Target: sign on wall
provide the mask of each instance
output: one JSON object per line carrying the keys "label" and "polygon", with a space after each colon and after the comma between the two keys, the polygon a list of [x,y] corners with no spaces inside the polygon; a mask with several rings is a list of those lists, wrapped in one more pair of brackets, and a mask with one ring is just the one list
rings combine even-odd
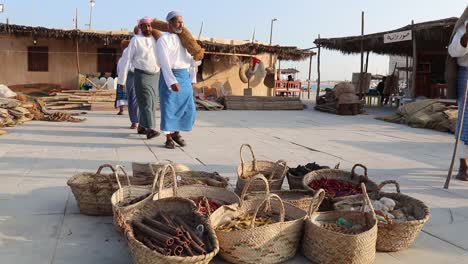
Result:
{"label": "sign on wall", "polygon": [[408,31],[404,31],[392,33],[384,34],[384,43],[391,43],[396,42],[407,41],[412,40],[412,31],[410,30],[406,30]]}

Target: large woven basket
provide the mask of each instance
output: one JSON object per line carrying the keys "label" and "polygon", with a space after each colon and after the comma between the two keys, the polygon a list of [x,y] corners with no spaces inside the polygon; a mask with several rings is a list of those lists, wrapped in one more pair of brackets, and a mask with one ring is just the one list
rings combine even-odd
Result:
{"label": "large woven basket", "polygon": [[[263,174],[268,180],[270,190],[281,190],[286,172],[287,172],[288,168],[285,161],[280,160],[276,162],[268,161],[258,161],[255,156],[254,152],[252,148],[249,144],[243,144],[240,149],[240,158],[241,162],[237,168],[238,178],[235,192],[239,194],[243,190],[245,185],[250,178],[258,174]],[[249,148],[253,159],[249,162],[245,162],[242,154],[245,147]],[[264,189],[263,185],[260,183],[255,183],[251,186],[252,191],[260,191]]]}
{"label": "large woven basket", "polygon": [[[365,204],[370,208],[371,212],[343,211],[317,212],[319,206],[325,195],[325,191],[321,189],[317,192],[320,198],[312,203],[309,209],[308,216],[305,221],[305,229],[303,239],[302,249],[304,256],[315,263],[336,264],[336,263],[357,264],[367,264],[374,263],[376,252],[377,226],[377,222],[374,210],[365,189],[365,185],[361,184],[363,189]],[[323,227],[323,224],[327,224],[334,225],[341,216],[353,224],[359,224],[365,227],[364,232],[356,234],[346,234]]]}
{"label": "large woven basket", "polygon": [[205,241],[211,245],[211,250],[205,255],[201,255],[189,257],[171,256],[165,256],[156,251],[150,249],[145,245],[136,239],[131,225],[128,225],[128,229],[126,231],[126,236],[128,241],[128,245],[133,259],[133,264],[155,264],[168,263],[166,264],[179,263],[183,264],[192,263],[209,263],[219,251],[219,244],[215,233],[211,226],[206,224],[207,219],[197,212],[194,203],[187,199],[174,197],[157,200],[149,200],[139,205],[132,215],[129,221],[140,220],[144,217],[153,217],[159,212],[163,212],[169,215],[175,215],[180,217],[185,221],[193,226],[200,224],[205,224]]}
{"label": "large woven basket", "polygon": [[[369,192],[373,192],[377,190],[378,186],[375,182],[369,179],[367,173],[367,168],[363,165],[359,164],[355,164],[352,168],[351,172],[335,169],[326,169],[314,171],[309,173],[304,176],[303,181],[303,185],[306,190],[317,191],[309,186],[309,183],[314,180],[318,180],[324,178],[329,179],[333,179],[338,180],[344,182],[350,182],[356,185],[361,183],[365,183],[366,188]],[[320,208],[320,211],[326,211],[333,210],[333,204],[329,198],[325,199]],[[364,175],[360,176],[355,173],[356,167],[360,167],[364,169]]]}
{"label": "large woven basket", "polygon": [[[163,199],[170,197],[179,197],[191,199],[200,197],[205,196],[206,198],[215,200],[219,202],[223,205],[229,205],[241,202],[239,198],[235,193],[224,188],[213,187],[204,185],[185,185],[178,188],[175,169],[172,165],[166,165],[162,170],[159,177],[159,191],[153,196],[153,200]],[[165,176],[170,169],[174,184],[172,189],[163,189],[163,184]],[[210,214],[208,211],[208,217]]]}
{"label": "large woven basket", "polygon": [[[74,195],[81,213],[86,215],[101,216],[111,216],[113,212],[112,210],[111,199],[112,194],[119,188],[117,184],[112,181],[111,178],[116,177],[117,173],[115,169],[110,164],[104,164],[99,167],[96,173],[81,173],[74,176],[67,181],[67,183],[70,187]],[[112,174],[102,174],[101,172],[103,168],[108,168],[112,170]]]}
{"label": "large woven basket", "polygon": [[[216,231],[220,246],[220,256],[226,260],[233,263],[281,263],[295,256],[298,249],[303,229],[303,222],[305,215],[304,211],[287,203],[283,203],[280,197],[275,194],[270,194],[263,199],[241,200],[240,204],[229,206],[224,206],[211,215],[210,219],[212,224]],[[252,226],[248,229],[234,231],[228,232],[215,229],[236,217],[248,213],[253,213],[255,217],[265,202],[269,202],[271,211],[275,215],[279,217],[279,222],[259,227]]]}
{"label": "large woven basket", "polygon": [[[400,189],[399,185],[396,181],[390,180],[381,183],[378,188],[378,192],[374,193],[374,198],[379,199],[383,197],[387,197],[396,201],[397,205],[402,206],[408,209],[417,220],[407,221],[403,223],[394,223],[388,224],[378,223],[377,251],[388,252],[394,252],[406,249],[411,246],[426,222],[430,219],[430,210],[423,202],[414,198],[400,193]],[[397,193],[388,193],[379,191],[387,184],[394,184],[396,188]]]}
{"label": "large woven basket", "polygon": [[[141,203],[152,198],[151,194],[155,192],[155,188],[157,177],[154,178],[153,185],[139,186],[131,185],[131,181],[124,169],[119,165],[115,167],[122,170],[127,177],[128,185],[123,187],[122,186],[118,177],[117,178],[119,189],[112,195],[111,200],[112,208],[114,217],[113,221],[116,228],[119,232],[123,233],[125,228],[125,222],[128,217],[135,208]],[[136,203],[124,206],[122,204],[130,201],[136,198],[142,197],[143,196],[147,196],[147,197]]]}
{"label": "large woven basket", "polygon": [[[257,199],[260,197],[267,195],[271,193],[277,194],[282,200],[291,204],[305,211],[309,208],[310,204],[312,201],[314,192],[306,190],[290,190],[270,191],[267,180],[262,174],[258,174],[250,179],[244,187],[241,196],[241,200],[248,199],[248,200],[253,199]],[[264,191],[260,192],[248,192],[250,185],[256,181],[262,181],[264,184]]]}

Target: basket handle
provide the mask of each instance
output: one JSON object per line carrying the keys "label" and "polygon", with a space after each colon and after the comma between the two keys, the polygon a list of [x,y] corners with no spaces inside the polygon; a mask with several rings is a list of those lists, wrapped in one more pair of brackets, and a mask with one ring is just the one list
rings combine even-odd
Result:
{"label": "basket handle", "polygon": [[168,159],[165,159],[158,161],[155,163],[148,163],[149,168],[152,174],[156,176],[159,171],[159,170],[155,172],[152,165],[155,164],[155,165],[159,165],[166,161],[170,163],[168,164],[174,164],[174,162]]}
{"label": "basket handle", "polygon": [[170,169],[172,170],[173,182],[173,196],[176,197],[177,197],[177,188],[178,190],[177,183],[177,178],[175,169],[171,164],[167,164],[160,170],[159,179],[159,184],[158,199],[160,199],[160,194],[163,189],[164,185],[164,181],[165,175],[168,169]]}
{"label": "basket handle", "polygon": [[261,174],[257,174],[248,180],[243,189],[241,193],[240,200],[240,204],[239,206],[241,207],[250,187],[251,183],[257,180],[260,180],[264,182],[265,184],[265,193],[266,195],[270,194],[270,189],[268,181],[265,176]]}
{"label": "basket handle", "polygon": [[116,165],[115,168],[116,170],[114,170],[114,175],[117,181],[120,190],[122,187],[117,170],[120,170],[123,172],[127,179],[127,184],[130,188],[131,186],[130,180],[129,176],[124,169],[122,165]]}
{"label": "basket handle", "polygon": [[268,180],[270,180],[274,179],[275,172],[276,172],[278,167],[282,165],[284,166],[283,172],[282,173],[279,178],[281,178],[286,173],[288,169],[287,164],[287,162],[283,160],[278,160],[273,168],[273,170]]}
{"label": "basket handle", "polygon": [[[102,169],[105,168],[110,168],[112,170],[112,174],[117,175],[117,173],[115,169],[112,165],[108,164],[104,164],[100,166],[99,167],[96,173],[97,174],[101,174]],[[110,177],[108,177],[108,175],[104,178],[108,181],[107,182],[111,187],[111,189],[113,185]],[[119,186],[120,188],[120,185]]]}
{"label": "basket handle", "polygon": [[285,216],[285,211],[284,204],[281,198],[276,194],[268,194],[262,202],[258,204],[258,205],[255,210],[252,220],[250,228],[254,228],[255,226],[255,221],[259,210],[262,205],[267,202],[268,203],[270,203],[273,198],[277,199],[280,203],[280,222],[284,222]]}
{"label": "basket handle", "polygon": [[367,182],[368,180],[367,167],[361,164],[356,164],[352,167],[351,174],[351,180],[353,180],[356,175],[355,171],[356,167],[360,167],[364,169],[364,174],[363,179],[360,179],[360,182]]}
{"label": "basket handle", "polygon": [[242,154],[245,147],[248,147],[250,151],[252,156],[253,168],[254,171],[257,171],[257,162],[255,154],[253,150],[253,149],[250,144],[243,144],[242,146],[241,144],[240,153],[241,167],[242,169],[240,177],[241,176],[242,178],[244,171],[244,159]]}
{"label": "basket handle", "polygon": [[113,166],[109,164],[104,164],[100,166],[99,167],[96,173],[96,174],[100,174],[103,168],[110,168],[114,174],[116,172]]}
{"label": "basket handle", "polygon": [[308,210],[307,215],[309,217],[311,217],[313,213],[317,212],[319,208],[325,197],[325,190],[321,189],[320,189],[315,193]]}
{"label": "basket handle", "polygon": [[361,207],[361,211],[364,212],[365,212],[365,206],[366,204],[369,208],[371,212],[374,219],[376,219],[376,214],[371,201],[368,195],[366,187],[364,183],[361,183],[361,187],[363,199],[363,206]]}
{"label": "basket handle", "polygon": [[338,162],[334,167],[334,169],[339,169],[340,165],[340,162]]}
{"label": "basket handle", "polygon": [[399,193],[400,193],[400,186],[398,182],[394,180],[389,180],[381,182],[377,188],[377,192],[380,192],[384,186],[390,184],[394,184],[396,189],[396,192]]}

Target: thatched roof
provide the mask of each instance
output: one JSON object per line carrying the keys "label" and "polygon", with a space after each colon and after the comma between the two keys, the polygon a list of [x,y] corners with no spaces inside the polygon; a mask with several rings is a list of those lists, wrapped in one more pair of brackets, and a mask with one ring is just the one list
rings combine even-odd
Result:
{"label": "thatched roof", "polygon": [[[42,27],[36,27],[17,25],[12,25],[0,23],[0,35],[12,35],[22,37],[51,38],[62,39],[68,39],[73,40],[78,39],[81,41],[102,42],[108,44],[115,44],[119,43],[123,40],[128,39],[132,36],[130,32],[114,31],[97,31],[53,29]],[[296,47],[274,46],[256,43],[245,43],[232,45],[224,43],[218,43],[211,41],[203,40],[198,43],[207,51],[213,52],[232,53],[239,53],[253,55],[264,53],[276,54],[280,60],[292,60],[296,61],[305,59],[309,57],[311,53],[307,50],[301,50]]]}
{"label": "thatched roof", "polygon": [[[439,52],[444,50],[448,44],[454,26],[458,19],[454,17],[440,20],[431,21],[409,25],[393,30],[365,35],[363,36],[364,42],[364,52],[370,51],[378,54],[399,55],[407,55],[412,56],[412,41],[397,42],[384,44],[383,39],[384,34],[391,33],[413,29],[413,38],[416,38],[418,51],[432,51]],[[324,48],[334,50],[338,50],[346,54],[356,53],[360,53],[361,49],[361,36],[352,36],[348,37],[320,39],[316,39],[314,43]]]}
{"label": "thatched roof", "polygon": [[112,43],[120,43],[121,40],[128,39],[131,37],[128,33],[120,31],[114,32],[116,31],[85,31],[77,30],[55,29],[48,28],[6,24],[0,23],[0,35],[12,35],[20,37],[52,38],[61,39],[68,39],[73,40],[78,39],[81,41],[101,41],[109,44]]}
{"label": "thatched roof", "polygon": [[292,68],[288,68],[286,69],[281,69],[277,71],[280,71],[281,74],[295,74],[301,72],[296,69]]}
{"label": "thatched roof", "polygon": [[[298,49],[297,47],[293,47],[279,46],[278,45],[272,46],[263,44],[255,43],[248,43],[235,45],[216,43],[208,41],[198,41],[203,48],[207,51],[211,52],[232,53],[239,53],[244,54],[255,55],[265,53],[273,54],[277,55],[279,60],[283,60],[298,61],[306,59],[310,57],[312,51]],[[312,52],[312,56],[316,54]]]}

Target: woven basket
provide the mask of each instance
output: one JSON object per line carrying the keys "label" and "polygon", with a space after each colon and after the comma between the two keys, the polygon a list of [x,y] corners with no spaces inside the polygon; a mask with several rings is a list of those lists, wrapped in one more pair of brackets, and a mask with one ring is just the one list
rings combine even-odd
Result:
{"label": "woven basket", "polygon": [[[301,176],[297,176],[293,174],[292,174],[288,171],[286,176],[288,181],[290,191],[291,190],[303,190],[307,189],[303,186],[303,179],[305,175]],[[335,169],[339,169],[340,163],[337,163],[334,168]],[[329,167],[325,166],[321,166],[321,169],[329,169]]]}
{"label": "woven basket", "polygon": [[[170,197],[179,197],[191,199],[193,198],[197,198],[201,196],[205,196],[209,199],[217,200],[225,205],[229,205],[241,202],[239,198],[235,193],[224,188],[213,187],[209,186],[201,185],[187,185],[179,187],[177,185],[176,173],[174,167],[170,165],[166,165],[163,169],[159,177],[159,191],[153,196],[153,200],[163,199]],[[172,189],[163,189],[163,185],[160,183],[164,182],[165,174],[166,176],[169,169],[172,175],[174,184]],[[208,211],[208,217],[210,214]]]}
{"label": "woven basket", "polygon": [[[321,202],[325,196],[325,190],[318,190],[319,199],[311,204],[309,209],[308,216],[305,221],[305,229],[303,239],[302,250],[305,257],[315,263],[327,263],[334,264],[338,263],[355,264],[367,264],[374,263],[376,251],[377,229],[377,222],[374,210],[367,194],[364,184],[361,185],[363,189],[365,204],[370,208],[371,212],[343,211],[321,212],[316,212]],[[328,229],[321,225],[328,223],[332,225],[341,217],[354,224],[359,224],[365,227],[362,233],[354,234],[348,234]]]}
{"label": "woven basket", "polygon": [[[400,193],[400,189],[399,185],[396,181],[388,180],[390,181],[385,181],[380,184],[374,198],[379,199],[383,197],[387,197],[392,199],[402,206],[409,209],[417,220],[409,221],[402,223],[394,223],[388,224],[378,223],[377,251],[388,252],[394,252],[406,249],[411,246],[426,222],[430,219],[430,209],[421,201],[406,195]],[[397,193],[393,193],[379,192],[386,184],[394,184],[396,188]]]}
{"label": "woven basket", "polygon": [[219,244],[215,233],[211,226],[206,224],[207,219],[197,212],[194,204],[191,200],[175,197],[158,200],[149,200],[139,205],[132,215],[129,221],[140,220],[144,217],[153,217],[159,212],[163,212],[169,215],[176,215],[180,217],[189,224],[193,226],[200,224],[205,224],[205,242],[210,245],[212,250],[205,255],[201,255],[189,257],[171,256],[165,256],[147,247],[142,243],[136,239],[132,228],[128,225],[128,229],[126,233],[128,244],[133,260],[133,264],[138,264],[185,263],[209,263],[219,251]]}
{"label": "woven basket", "polygon": [[[267,195],[271,193],[277,194],[282,200],[291,204],[305,211],[309,208],[310,204],[312,201],[314,192],[306,190],[288,190],[274,191],[270,191],[267,180],[262,174],[258,174],[250,179],[244,187],[241,196],[241,200],[247,199],[248,200],[254,199],[258,199],[263,196]],[[251,184],[256,181],[262,181],[264,185],[264,191],[260,192],[252,192],[248,193],[249,188]]]}
{"label": "woven basket", "polygon": [[[96,173],[81,173],[74,176],[67,181],[67,185],[69,185],[74,195],[81,213],[86,215],[101,216],[111,216],[113,212],[112,213],[111,195],[119,188],[118,185],[112,182],[111,177],[116,177],[117,173],[115,169],[110,164],[104,164],[99,167]],[[102,168],[111,168],[113,176],[105,174],[101,174]],[[88,181],[91,177],[92,181]]]}
{"label": "woven basket", "polygon": [[[125,228],[125,222],[128,217],[132,212],[141,203],[152,198],[151,194],[155,192],[156,176],[153,185],[141,186],[135,186],[130,184],[131,183],[130,179],[124,169],[119,165],[115,167],[122,170],[126,176],[129,184],[126,186],[122,187],[120,181],[117,176],[117,181],[120,188],[112,195],[111,200],[112,207],[114,218],[114,224],[117,230],[121,233],[123,233]],[[149,196],[140,201],[130,205],[124,206],[119,205],[126,202],[145,195]]]}
{"label": "woven basket", "polygon": [[220,245],[220,256],[226,260],[233,263],[280,263],[294,257],[298,249],[303,229],[303,221],[305,216],[305,212],[287,203],[283,203],[280,197],[275,194],[270,194],[263,199],[241,200],[240,204],[229,206],[223,206],[211,215],[210,219],[214,228],[218,227],[229,221],[233,218],[248,213],[253,213],[255,217],[264,203],[268,201],[271,205],[270,209],[274,214],[279,215],[279,222],[259,227],[252,226],[248,229],[228,232],[219,230],[216,231]]}
{"label": "woven basket", "polygon": [[[378,187],[376,183],[368,178],[367,172],[367,168],[363,165],[359,164],[355,164],[352,168],[351,172],[335,169],[326,169],[314,171],[309,173],[304,176],[303,181],[303,185],[306,190],[318,191],[309,187],[309,183],[314,180],[318,180],[324,178],[329,179],[333,179],[345,182],[350,182],[357,185],[363,182],[366,186],[366,189],[370,192],[376,191]],[[333,210],[333,204],[330,199],[327,198],[322,204],[319,211],[326,210],[324,211]],[[364,176],[358,176],[355,172],[356,167],[360,167],[364,169]]]}
{"label": "woven basket", "polygon": [[[157,163],[150,164],[152,163],[145,164],[137,163],[132,163],[133,171],[134,175],[140,175],[137,177],[142,177],[147,179],[153,181],[156,174],[158,170],[163,168],[164,166],[168,164],[172,165],[175,169],[179,180],[179,185],[189,185],[196,184],[205,185],[222,188],[227,188],[229,179],[226,177],[222,177],[219,173],[215,172],[193,171],[185,165],[175,163],[169,160],[165,160]],[[165,187],[172,185],[172,177],[166,179],[164,182]],[[156,186],[159,187],[159,180]],[[197,180],[199,179],[203,179],[203,181]],[[163,162],[169,162],[164,164]],[[204,180],[207,183],[203,183]]]}
{"label": "woven basket", "polygon": [[132,162],[132,166],[133,176],[136,177],[150,178],[153,179],[159,169],[163,168],[165,164],[170,164],[174,166],[177,172],[189,171],[191,169],[187,166],[182,164],[174,163],[173,161],[169,160],[166,159],[155,163],[142,163]]}
{"label": "woven basket", "polygon": [[[260,173],[264,175],[268,180],[270,190],[281,190],[286,172],[287,172],[288,168],[285,161],[280,160],[276,162],[266,161],[257,161],[254,152],[252,148],[249,144],[243,144],[240,149],[240,158],[241,162],[237,169],[238,177],[236,188],[235,192],[239,194],[243,190],[245,185],[250,178]],[[244,162],[244,159],[242,153],[244,147],[248,147],[252,155],[253,159],[251,162]],[[263,185],[260,183],[253,183],[251,189],[253,191],[260,191],[264,189]]]}

